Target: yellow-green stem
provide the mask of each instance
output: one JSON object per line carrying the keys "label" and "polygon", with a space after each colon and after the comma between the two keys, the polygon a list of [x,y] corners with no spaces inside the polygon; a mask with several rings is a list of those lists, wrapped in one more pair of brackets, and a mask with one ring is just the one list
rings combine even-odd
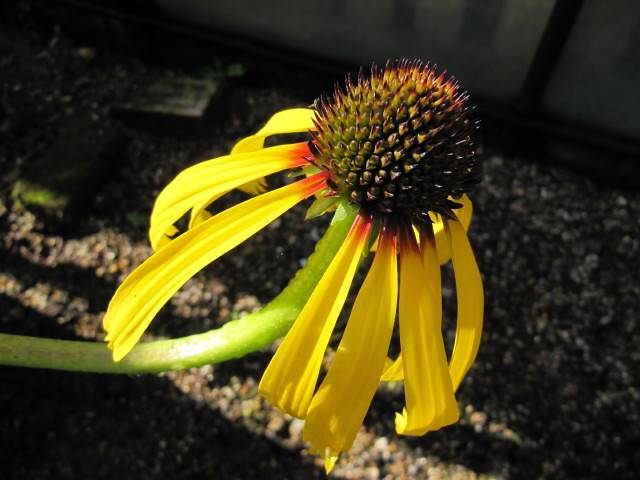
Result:
{"label": "yellow-green stem", "polygon": [[357,212],[353,206],[340,205],[331,224],[302,269],[298,271],[287,287],[262,310],[226,324],[220,328],[200,334],[179,338],[141,343],[123,360],[117,363],[112,361],[111,354],[104,343],[81,341],[72,341],[4,334],[0,334],[0,364],[14,366],[105,373],[147,373],[181,369],[217,363],[242,356],[265,347],[287,332],[345,238]]}

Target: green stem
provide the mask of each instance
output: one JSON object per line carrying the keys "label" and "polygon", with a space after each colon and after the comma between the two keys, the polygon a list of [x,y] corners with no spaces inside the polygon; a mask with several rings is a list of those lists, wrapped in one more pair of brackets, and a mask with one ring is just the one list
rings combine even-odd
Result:
{"label": "green stem", "polygon": [[282,292],[260,311],[228,323],[218,329],[195,335],[174,339],[142,343],[135,347],[127,357],[118,363],[112,362],[111,353],[104,343],[81,341],[70,341],[4,334],[0,334],[0,365],[105,373],[144,373],[176,370],[216,363],[243,356],[250,352],[263,348],[286,333],[301,310],[346,236],[356,214],[356,209],[350,206],[340,206],[332,222],[304,267],[298,271],[290,283]]}

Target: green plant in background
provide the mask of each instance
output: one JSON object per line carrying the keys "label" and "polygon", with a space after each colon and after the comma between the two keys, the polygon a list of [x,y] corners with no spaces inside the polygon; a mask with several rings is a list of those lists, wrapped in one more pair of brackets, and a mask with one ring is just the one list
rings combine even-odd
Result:
{"label": "green plant in background", "polygon": [[[340,453],[350,448],[380,381],[404,381],[405,408],[396,415],[396,430],[403,435],[422,435],[457,421],[459,414],[454,394],[477,355],[482,328],[483,296],[481,279],[466,233],[473,209],[467,194],[479,180],[478,157],[474,140],[476,125],[470,117],[468,97],[455,82],[420,62],[401,61],[359,77],[309,109],[286,110],[275,114],[259,132],[238,142],[229,155],[203,162],[181,172],[159,195],[150,218],[149,237],[155,253],[126,278],[111,300],[103,322],[113,362],[104,347],[96,344],[0,335],[0,363],[89,371],[128,372],[161,371],[224,361],[263,347],[286,333],[258,387],[267,400],[284,412],[305,420],[304,438],[330,471]],[[300,202],[314,196],[308,217],[335,210],[333,221],[306,264],[282,293],[261,311],[224,325],[221,329],[184,338],[136,345],[157,312],[189,278]],[[358,266],[371,249],[376,254],[359,290],[342,338],[324,380],[316,387],[324,354]],[[441,265],[452,259],[458,299],[456,338],[451,358],[447,359],[442,334]],[[255,196],[212,217],[206,208],[217,198],[238,187]],[[310,131],[310,142],[264,148],[267,136]],[[264,176],[290,169],[302,179],[268,192]],[[399,320],[401,354],[394,361],[387,356],[396,314]],[[189,212],[188,230],[180,232],[174,224]]]}

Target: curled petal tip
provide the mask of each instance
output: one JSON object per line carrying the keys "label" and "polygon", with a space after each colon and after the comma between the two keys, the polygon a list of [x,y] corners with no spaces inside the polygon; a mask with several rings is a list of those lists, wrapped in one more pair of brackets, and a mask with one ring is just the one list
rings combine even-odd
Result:
{"label": "curled petal tip", "polygon": [[326,474],[329,475],[335,466],[336,463],[338,459],[338,455],[329,455],[325,457],[324,464]]}

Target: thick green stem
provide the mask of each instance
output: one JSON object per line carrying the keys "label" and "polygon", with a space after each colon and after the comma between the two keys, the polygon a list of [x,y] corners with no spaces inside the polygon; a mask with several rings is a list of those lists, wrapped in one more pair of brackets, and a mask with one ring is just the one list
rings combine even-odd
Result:
{"label": "thick green stem", "polygon": [[340,206],[331,224],[304,266],[281,293],[260,311],[228,323],[218,329],[200,334],[174,339],[141,343],[124,359],[118,363],[112,362],[111,353],[103,342],[69,341],[4,334],[0,334],[0,364],[15,366],[104,373],[143,373],[175,370],[212,364],[243,356],[250,352],[263,348],[287,332],[345,238],[356,214],[356,209],[350,206]]}

